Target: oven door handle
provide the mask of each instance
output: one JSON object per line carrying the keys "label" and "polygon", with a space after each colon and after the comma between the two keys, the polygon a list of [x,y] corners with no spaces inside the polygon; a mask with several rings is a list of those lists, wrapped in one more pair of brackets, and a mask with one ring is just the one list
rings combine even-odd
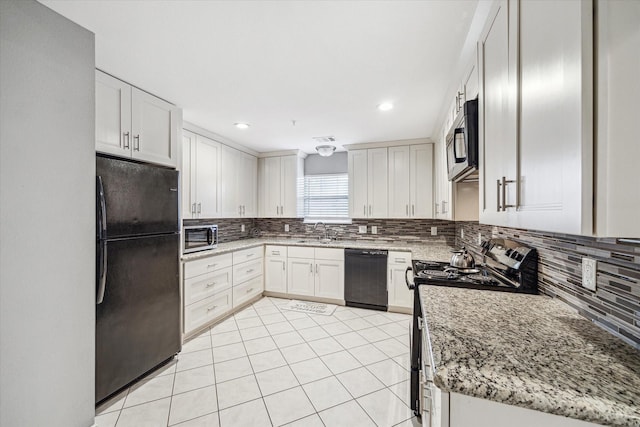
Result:
{"label": "oven door handle", "polygon": [[405,281],[408,288],[408,289],[412,290],[415,289],[415,285],[412,281],[410,284],[409,280],[408,275],[407,273],[410,271],[413,271],[411,266],[409,266],[405,271]]}

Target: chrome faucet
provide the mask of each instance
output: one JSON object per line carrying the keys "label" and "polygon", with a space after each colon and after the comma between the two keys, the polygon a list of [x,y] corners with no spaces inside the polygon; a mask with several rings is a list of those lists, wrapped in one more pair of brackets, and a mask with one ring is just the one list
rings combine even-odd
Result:
{"label": "chrome faucet", "polygon": [[318,227],[321,223],[324,229],[324,239],[327,240],[329,239],[329,236],[327,228],[325,223],[321,221],[319,221],[315,223],[313,230],[314,230],[315,232]]}

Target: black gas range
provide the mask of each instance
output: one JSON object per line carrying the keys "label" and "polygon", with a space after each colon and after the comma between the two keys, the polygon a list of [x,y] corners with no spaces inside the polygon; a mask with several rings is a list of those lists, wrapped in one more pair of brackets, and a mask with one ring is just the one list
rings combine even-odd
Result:
{"label": "black gas range", "polygon": [[[414,290],[413,325],[411,344],[411,408],[417,416],[421,416],[420,387],[420,370],[422,366],[422,348],[421,319],[423,315],[420,302],[419,287],[423,285],[445,286],[493,291],[538,294],[537,281],[538,257],[535,249],[512,240],[502,239],[493,239],[482,242],[481,249],[482,259],[475,268],[467,269],[452,268],[449,263],[425,260],[412,260],[412,267],[408,267],[405,276],[408,288]],[[412,270],[412,283],[409,275]]]}

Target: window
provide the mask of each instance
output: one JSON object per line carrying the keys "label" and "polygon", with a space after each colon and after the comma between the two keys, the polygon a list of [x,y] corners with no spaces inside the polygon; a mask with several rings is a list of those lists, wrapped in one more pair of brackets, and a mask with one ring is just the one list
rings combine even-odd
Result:
{"label": "window", "polygon": [[349,219],[348,204],[348,173],[341,173],[338,174],[306,175],[304,179],[304,193],[303,202],[304,216],[306,220],[325,220],[346,221]]}

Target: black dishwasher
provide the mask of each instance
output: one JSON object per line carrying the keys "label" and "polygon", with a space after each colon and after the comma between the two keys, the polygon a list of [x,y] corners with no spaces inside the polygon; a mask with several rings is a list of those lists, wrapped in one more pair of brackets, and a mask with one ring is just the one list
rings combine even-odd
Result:
{"label": "black dishwasher", "polygon": [[386,311],[388,298],[387,291],[387,263],[388,251],[383,250],[345,248],[345,299],[346,305],[356,307]]}

